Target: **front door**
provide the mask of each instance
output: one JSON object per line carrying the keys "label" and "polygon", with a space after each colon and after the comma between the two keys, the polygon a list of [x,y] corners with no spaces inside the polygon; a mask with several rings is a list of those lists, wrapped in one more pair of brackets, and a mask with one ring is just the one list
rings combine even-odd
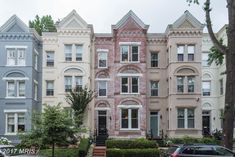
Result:
{"label": "front door", "polygon": [[157,138],[159,135],[158,120],[158,112],[150,112],[150,129],[151,137],[153,138]]}
{"label": "front door", "polygon": [[206,136],[210,135],[210,111],[203,111],[202,116],[203,116],[202,119],[202,126],[203,128],[202,127],[203,133],[203,135]]}
{"label": "front door", "polygon": [[98,135],[107,135],[107,131],[106,124],[107,120],[106,111],[98,111]]}

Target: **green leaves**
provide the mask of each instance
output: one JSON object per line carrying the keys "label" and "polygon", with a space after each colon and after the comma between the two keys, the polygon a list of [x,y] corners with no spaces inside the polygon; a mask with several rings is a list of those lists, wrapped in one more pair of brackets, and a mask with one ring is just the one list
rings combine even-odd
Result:
{"label": "green leaves", "polygon": [[50,15],[42,16],[42,18],[41,18],[37,15],[36,15],[34,20],[33,21],[29,21],[29,26],[30,28],[34,28],[38,33],[40,35],[42,35],[42,32],[56,32],[56,29],[55,24],[51,16]]}
{"label": "green leaves", "polygon": [[[219,50],[214,47],[216,46],[212,46],[210,50],[211,52],[209,54],[208,64],[210,65],[213,63],[211,62],[215,62],[216,65],[221,65],[223,64],[224,56]],[[218,41],[222,44],[223,44],[223,40],[221,39]]]}
{"label": "green leaves", "polygon": [[188,0],[186,1],[190,4],[189,5],[192,3],[199,4],[199,1],[197,0]]}

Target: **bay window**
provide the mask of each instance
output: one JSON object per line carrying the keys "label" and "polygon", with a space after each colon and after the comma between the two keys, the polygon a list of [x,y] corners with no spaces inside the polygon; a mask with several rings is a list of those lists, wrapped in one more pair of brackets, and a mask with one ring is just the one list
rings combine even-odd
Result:
{"label": "bay window", "polygon": [[6,49],[7,55],[7,65],[12,66],[18,65],[23,66],[25,65],[25,61],[26,59],[25,54],[26,50],[25,48],[21,48],[15,47],[17,48],[12,47],[14,48],[8,48]]}
{"label": "bay window", "polygon": [[130,45],[121,45],[120,48],[121,58],[121,62],[138,62],[139,60],[139,45],[132,44]]}
{"label": "bay window", "polygon": [[24,132],[26,131],[25,124],[26,126],[25,119],[25,113],[21,112],[23,113],[5,113],[6,119],[6,134],[15,134],[19,133]]}
{"label": "bay window", "polygon": [[177,111],[177,124],[178,128],[195,128],[195,116],[194,109],[190,108],[178,108]]}
{"label": "bay window", "polygon": [[25,81],[23,80],[8,80],[7,83],[7,97],[25,97]]}

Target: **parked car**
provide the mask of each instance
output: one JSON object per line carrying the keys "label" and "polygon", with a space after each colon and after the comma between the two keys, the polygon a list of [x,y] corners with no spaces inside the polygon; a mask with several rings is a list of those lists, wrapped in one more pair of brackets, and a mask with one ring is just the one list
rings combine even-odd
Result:
{"label": "parked car", "polygon": [[164,157],[235,157],[235,154],[230,150],[224,147],[217,145],[196,144],[188,145],[188,144],[186,145],[181,144],[179,145],[174,145],[172,146],[165,152]]}

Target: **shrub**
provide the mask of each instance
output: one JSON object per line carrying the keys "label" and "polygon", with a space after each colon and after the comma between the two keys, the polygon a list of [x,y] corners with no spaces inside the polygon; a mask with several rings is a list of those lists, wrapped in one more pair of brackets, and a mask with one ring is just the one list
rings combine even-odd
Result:
{"label": "shrub", "polygon": [[5,145],[7,145],[12,144],[10,143],[12,142],[5,137],[1,137],[0,140],[0,144]]}
{"label": "shrub", "polygon": [[128,149],[133,149],[140,148],[138,149],[151,148],[155,148],[157,147],[157,143],[154,141],[150,141],[146,139],[142,139],[128,140],[120,140],[114,139],[112,140],[107,140],[106,143],[107,148],[111,148]]}
{"label": "shrub", "polygon": [[160,155],[160,150],[156,148],[150,148],[146,149],[107,149],[106,154],[107,157],[159,157]]}
{"label": "shrub", "polygon": [[[65,148],[67,149],[56,148],[55,151],[55,156],[58,157],[78,157],[78,150],[77,148],[73,149]],[[51,157],[52,151],[52,149],[42,149],[44,150],[40,150],[39,155],[47,157]]]}
{"label": "shrub", "polygon": [[85,138],[81,139],[79,147],[79,157],[85,157],[88,151],[90,143],[89,144],[89,139]]}
{"label": "shrub", "polygon": [[205,137],[201,138],[195,138],[187,136],[182,137],[184,138],[172,138],[167,141],[170,141],[171,144],[191,144],[195,143],[206,144],[219,144],[220,142],[220,141],[214,138]]}

